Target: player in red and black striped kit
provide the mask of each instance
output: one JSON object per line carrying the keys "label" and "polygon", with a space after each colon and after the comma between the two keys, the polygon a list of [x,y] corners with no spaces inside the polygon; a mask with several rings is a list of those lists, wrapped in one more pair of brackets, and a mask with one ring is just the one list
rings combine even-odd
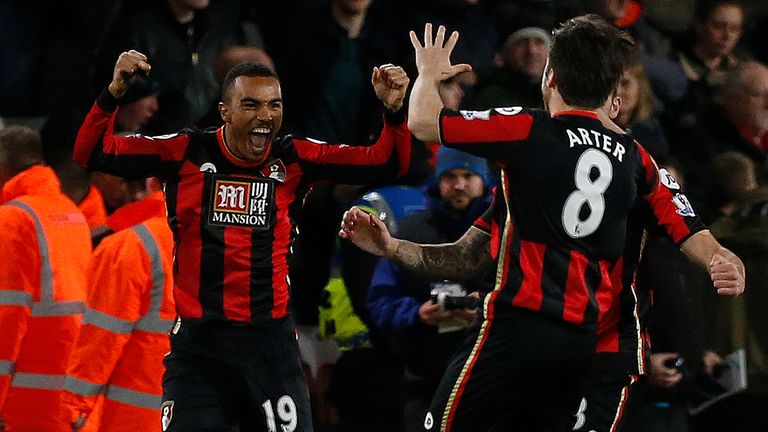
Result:
{"label": "player in red and black striped kit", "polygon": [[[510,416],[516,429],[567,431],[587,425],[586,406],[579,407],[583,383],[597,353],[613,353],[610,364],[621,372],[641,371],[643,356],[633,283],[646,224],[660,225],[690,258],[708,269],[722,294],[736,294],[744,290],[743,267],[736,256],[720,246],[698,221],[675,181],[658,168],[645,150],[608,119],[614,93],[633,45],[626,35],[593,15],[569,20],[555,32],[542,87],[548,112],[513,107],[467,112],[445,110],[436,95],[437,82],[466,69],[466,65],[450,65],[449,55],[459,35],[455,33],[445,42],[445,28],[440,28],[433,43],[431,25],[425,28],[424,47],[412,33],[419,73],[411,99],[409,124],[416,136],[487,158],[501,167],[501,181],[491,210],[455,244],[438,246],[419,245],[391,238],[379,221],[352,208],[345,216],[340,234],[368,251],[393,259],[408,269],[446,278],[466,278],[488,261],[496,262],[496,288],[484,297],[483,318],[474,335],[453,359],[425,419],[425,430],[456,431],[486,431],[498,424],[501,417]],[[613,430],[613,418],[590,421],[590,430]],[[613,386],[595,398],[622,396],[622,386]]]}
{"label": "player in red and black striped kit", "polygon": [[112,82],[95,103],[80,130],[74,152],[76,161],[89,168],[124,176],[146,177],[157,176],[164,180],[169,222],[175,236],[175,298],[180,321],[172,336],[172,349],[166,360],[162,417],[164,431],[229,430],[236,424],[243,430],[285,431],[312,431],[308,395],[299,361],[294,329],[288,315],[290,247],[296,230],[292,220],[301,203],[298,192],[318,181],[356,183],[393,181],[411,169],[411,140],[402,106],[409,79],[401,68],[389,64],[373,70],[372,84],[387,109],[383,131],[375,145],[357,147],[329,144],[307,138],[276,135],[281,125],[283,107],[279,82],[275,73],[263,65],[245,64],[234,67],[225,79],[220,110],[225,125],[213,131],[186,130],[167,136],[114,136],[112,128],[120,96],[127,90],[129,77],[150,68],[144,55],[132,50],[121,55],[116,64]]}

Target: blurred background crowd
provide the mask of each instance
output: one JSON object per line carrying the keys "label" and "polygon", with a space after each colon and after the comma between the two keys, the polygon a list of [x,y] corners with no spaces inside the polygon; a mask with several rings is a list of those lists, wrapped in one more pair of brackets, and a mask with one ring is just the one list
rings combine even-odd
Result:
{"label": "blurred background crowd", "polygon": [[[653,372],[643,379],[625,430],[642,431],[728,430],[746,417],[760,423],[768,404],[768,119],[768,2],[761,0],[84,0],[62,2],[0,1],[0,129],[17,123],[40,131],[45,162],[56,171],[65,194],[82,208],[93,193],[102,195],[107,215],[124,203],[100,181],[73,163],[71,153],[78,127],[94,99],[110,80],[118,53],[132,48],[147,55],[153,72],[133,85],[118,114],[115,127],[124,133],[170,134],[184,127],[219,127],[220,84],[230,67],[245,61],[269,64],[280,77],[285,105],[284,131],[329,141],[359,144],[374,141],[381,125],[381,107],[369,84],[372,67],[387,63],[403,66],[416,78],[408,32],[430,22],[461,32],[453,61],[471,63],[473,70],[441,85],[441,97],[448,108],[478,110],[502,106],[542,107],[540,84],[553,28],[567,18],[593,12],[631,33],[640,49],[632,66],[627,69],[617,91],[623,102],[616,122],[634,136],[684,186],[697,213],[723,244],[741,256],[747,267],[747,289],[742,297],[716,300],[707,278],[661,236],[650,235],[636,283],[648,310]],[[421,186],[318,186],[307,195],[292,277],[293,315],[299,327],[317,431],[379,431],[420,430],[420,414],[472,315],[470,310],[434,307],[428,291],[446,288],[444,281],[415,281],[394,265],[367,255],[335,239],[341,213],[353,202],[379,214],[397,235],[425,243],[455,241],[488,204],[494,172],[481,161],[432,146],[433,176]],[[749,388],[691,417],[688,409],[714,379],[720,358],[740,348],[746,351]],[[480,280],[473,286],[447,287],[463,294],[490,289]],[[683,365],[669,365],[680,357]]]}

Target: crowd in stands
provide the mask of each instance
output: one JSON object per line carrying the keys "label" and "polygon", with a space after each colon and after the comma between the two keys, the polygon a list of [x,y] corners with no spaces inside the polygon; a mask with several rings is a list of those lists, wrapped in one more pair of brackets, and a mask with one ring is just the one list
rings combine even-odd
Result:
{"label": "crowd in stands", "polygon": [[[148,319],[151,334],[168,332],[172,317],[168,287],[154,277],[172,278],[170,232],[157,224],[160,196],[158,184],[90,172],[71,161],[75,137],[92,102],[112,79],[112,69],[119,54],[132,48],[148,56],[152,72],[134,78],[129,93],[123,97],[114,128],[121,134],[165,135],[190,126],[203,129],[222,125],[218,107],[225,75],[232,66],[245,62],[264,63],[280,77],[285,110],[282,130],[328,142],[373,143],[382,127],[382,107],[370,85],[372,68],[389,63],[405,67],[413,81],[416,73],[408,32],[428,22],[461,32],[453,62],[471,64],[474,69],[441,84],[441,97],[446,108],[472,110],[511,106],[542,108],[541,79],[549,50],[551,31],[564,19],[593,12],[631,33],[640,49],[616,91],[622,102],[615,122],[627,131],[686,189],[693,208],[722,243],[743,258],[746,268],[746,292],[738,298],[716,301],[709,279],[658,233],[649,232],[637,283],[649,330],[651,372],[640,381],[637,397],[627,411],[626,431],[662,431],[768,430],[768,205],[768,4],[762,0],[139,0],[84,0],[47,3],[11,0],[0,3],[0,216],[4,227],[0,246],[0,308],[8,307],[6,267],[24,265],[25,254],[4,244],[23,241],[21,234],[45,229],[51,248],[91,255],[91,244],[83,239],[87,221],[94,248],[91,258],[51,256],[52,262],[79,286],[72,300],[84,305],[85,323],[98,322],[111,307],[124,322]],[[494,275],[467,285],[413,279],[394,264],[365,253],[336,237],[341,214],[355,202],[380,216],[395,234],[419,242],[452,242],[488,207],[495,170],[470,156],[427,142],[429,173],[402,179],[400,184],[320,185],[304,192],[301,233],[293,248],[292,315],[299,326],[316,431],[420,431],[424,408],[474,312],[466,308],[447,311],[432,300],[431,290],[450,285],[455,296],[490,290]],[[68,357],[56,360],[67,369],[37,372],[66,375],[66,408],[77,414],[92,409],[94,401],[81,394],[108,390],[83,388],[83,379],[100,380],[114,391],[150,392],[118,361],[129,362],[155,380],[162,374],[162,363],[147,366],[124,336],[129,333],[115,321],[111,332],[65,330]],[[73,225],[57,234],[29,221],[23,208],[1,206],[15,197],[3,175],[21,173],[46,179],[80,208],[85,221],[73,221],[75,211],[56,194],[49,210]],[[746,352],[748,389],[692,416],[688,409],[719,372],[723,357],[742,348]],[[13,389],[4,336],[16,318],[0,315],[0,421],[16,398],[35,397]],[[25,145],[31,162],[45,161],[46,172],[28,173],[8,155]],[[91,357],[101,355],[116,368],[115,376],[88,369]],[[108,401],[101,409],[103,430],[121,430],[110,425]],[[120,304],[114,304],[121,283],[134,288]],[[48,338],[33,310],[28,327]],[[142,296],[155,298],[151,311],[140,305]],[[46,416],[37,409],[24,415]]]}

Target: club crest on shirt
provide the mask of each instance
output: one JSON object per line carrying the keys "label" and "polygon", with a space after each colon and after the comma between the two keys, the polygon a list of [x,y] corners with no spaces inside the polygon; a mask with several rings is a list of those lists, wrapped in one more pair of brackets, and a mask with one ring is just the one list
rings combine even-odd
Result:
{"label": "club crest on shirt", "polygon": [[266,179],[250,179],[234,177],[214,176],[210,200],[208,223],[212,225],[229,226],[237,226],[258,229],[268,229],[270,225],[271,214],[275,203],[274,196],[274,183]]}
{"label": "club crest on shirt", "polygon": [[286,176],[286,169],[284,164],[280,159],[276,159],[268,164],[263,168],[261,170],[261,174],[268,178],[271,178],[281,183],[285,182]]}

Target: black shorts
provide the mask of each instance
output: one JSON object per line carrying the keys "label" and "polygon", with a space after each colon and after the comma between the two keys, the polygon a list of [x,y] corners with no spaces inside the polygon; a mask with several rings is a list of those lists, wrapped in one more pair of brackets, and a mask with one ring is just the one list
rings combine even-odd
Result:
{"label": "black shorts", "polygon": [[308,391],[300,362],[297,342],[292,320],[285,318],[266,328],[217,322],[183,321],[177,332],[171,336],[171,351],[164,360],[166,370],[163,379],[164,392],[161,419],[164,431],[172,432],[209,431],[231,432],[236,424],[240,431],[254,431],[275,432],[281,431],[312,432],[312,423]]}
{"label": "black shorts", "polygon": [[624,422],[627,408],[635,394],[638,380],[638,376],[630,372],[631,368],[627,366],[626,355],[621,353],[601,353],[595,355],[589,370],[584,379],[583,388],[583,397],[576,415],[576,422],[572,430],[579,432],[615,432],[620,430]]}
{"label": "black shorts", "polygon": [[596,347],[596,337],[593,331],[583,330],[566,323],[553,320],[533,312],[521,311],[503,319],[481,322],[451,361],[437,391],[424,421],[424,429],[428,431],[455,432],[478,432],[494,430],[558,431],[569,430],[573,427],[581,395],[581,381],[587,370]]}

